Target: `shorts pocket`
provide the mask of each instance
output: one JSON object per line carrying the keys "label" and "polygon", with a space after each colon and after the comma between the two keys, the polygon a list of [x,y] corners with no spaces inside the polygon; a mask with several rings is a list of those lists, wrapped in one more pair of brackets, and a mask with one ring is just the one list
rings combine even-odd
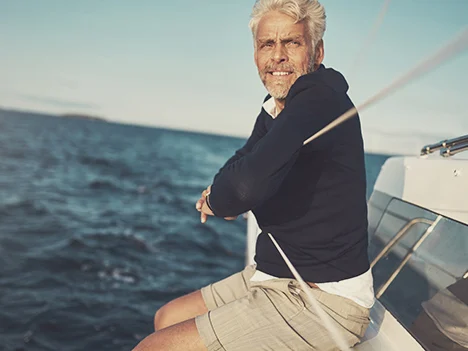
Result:
{"label": "shorts pocket", "polygon": [[261,289],[274,307],[281,315],[285,320],[289,320],[293,318],[298,314],[304,311],[306,307],[306,305],[301,295],[301,291],[294,282],[288,279],[274,279],[255,284],[252,289]]}
{"label": "shorts pocket", "polygon": [[363,337],[370,323],[370,319],[368,315],[364,314],[359,314],[351,313],[347,315],[346,320],[348,324],[349,329],[354,331],[355,333],[361,337]]}

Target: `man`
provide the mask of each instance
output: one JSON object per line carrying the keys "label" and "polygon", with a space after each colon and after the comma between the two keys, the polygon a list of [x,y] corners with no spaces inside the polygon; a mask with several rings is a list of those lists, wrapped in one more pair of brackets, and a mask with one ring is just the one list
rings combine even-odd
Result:
{"label": "man", "polygon": [[255,259],[257,264],[214,284],[170,302],[157,312],[155,318],[155,332],[140,343],[135,350],[297,350],[337,350],[336,344],[317,315],[269,238],[268,232],[274,236],[301,275],[308,283],[312,292],[350,346],[357,344],[369,324],[369,309],[373,303],[372,276],[367,255],[367,209],[365,193],[366,187],[363,146],[359,118],[354,118],[305,146],[304,141],[353,106],[347,94],[348,85],[341,74],[321,65],[324,55],[323,36],[325,29],[325,12],[317,0],[258,0],[254,7],[250,25],[254,36],[255,60],[260,77],[269,93],[247,142],[220,170],[197,204],[203,222],[211,215],[231,219],[252,209],[262,230],[257,242]]}

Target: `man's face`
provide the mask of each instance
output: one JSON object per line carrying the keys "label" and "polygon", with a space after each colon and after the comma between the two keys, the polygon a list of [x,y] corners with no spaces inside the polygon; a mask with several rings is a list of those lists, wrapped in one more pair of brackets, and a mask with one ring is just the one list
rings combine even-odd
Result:
{"label": "man's face", "polygon": [[259,22],[257,29],[255,52],[255,61],[262,81],[271,96],[278,100],[284,100],[294,82],[302,75],[309,73],[313,70],[312,53],[313,48],[309,37],[307,25],[304,22],[294,23],[294,19],[287,15],[276,11],[268,12]]}

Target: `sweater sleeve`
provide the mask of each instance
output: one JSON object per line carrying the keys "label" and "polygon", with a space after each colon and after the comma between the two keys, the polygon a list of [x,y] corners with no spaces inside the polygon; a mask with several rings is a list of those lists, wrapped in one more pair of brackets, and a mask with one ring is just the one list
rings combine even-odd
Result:
{"label": "sweater sleeve", "polygon": [[[210,207],[215,215],[221,217],[235,216],[253,209],[275,194],[296,160],[304,141],[329,123],[338,116],[338,102],[332,91],[323,87],[311,87],[299,92],[288,101],[284,109],[277,117],[268,133],[256,143],[251,152],[224,167],[217,176],[212,185],[209,200]],[[310,144],[308,147],[315,148],[326,148],[331,141],[330,132]]]}
{"label": "sweater sleeve", "polygon": [[265,119],[264,121],[265,114],[261,112],[260,113],[257,118],[250,136],[249,137],[246,142],[241,148],[237,150],[233,156],[229,158],[223,166],[214,177],[214,183],[218,177],[223,171],[226,167],[235,162],[250,152],[258,141],[266,134]]}

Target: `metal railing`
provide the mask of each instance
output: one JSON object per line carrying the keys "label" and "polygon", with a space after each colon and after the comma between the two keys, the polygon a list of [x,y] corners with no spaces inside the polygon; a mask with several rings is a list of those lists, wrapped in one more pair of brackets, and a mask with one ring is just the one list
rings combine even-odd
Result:
{"label": "metal railing", "polygon": [[466,142],[466,143],[453,146],[444,150],[441,150],[441,156],[445,157],[449,157],[457,154],[464,151],[468,150],[468,142]]}
{"label": "metal railing", "polygon": [[455,138],[441,141],[437,143],[424,146],[421,150],[421,156],[427,155],[441,149],[440,154],[445,157],[448,157],[464,151],[468,150],[468,135],[465,135]]}
{"label": "metal railing", "polygon": [[[413,255],[426,239],[433,231],[443,217],[439,215],[434,221],[428,221],[432,224],[427,228],[425,232],[421,237],[411,248],[405,256],[397,268],[392,274],[389,278],[379,289],[376,295],[377,299],[381,297],[385,292],[390,285],[395,279]],[[400,235],[398,239],[393,243],[392,247],[400,240],[408,230],[414,223],[404,232]],[[413,222],[415,220],[408,222],[407,226]],[[407,227],[405,226],[400,232]],[[422,220],[419,217],[418,220]],[[387,252],[390,250],[388,248]]]}
{"label": "metal railing", "polygon": [[383,257],[400,241],[402,237],[406,235],[409,230],[416,224],[423,223],[429,225],[433,225],[434,221],[423,218],[415,218],[404,225],[396,235],[389,241],[378,255],[374,259],[371,263],[371,268],[373,268],[378,261]]}

